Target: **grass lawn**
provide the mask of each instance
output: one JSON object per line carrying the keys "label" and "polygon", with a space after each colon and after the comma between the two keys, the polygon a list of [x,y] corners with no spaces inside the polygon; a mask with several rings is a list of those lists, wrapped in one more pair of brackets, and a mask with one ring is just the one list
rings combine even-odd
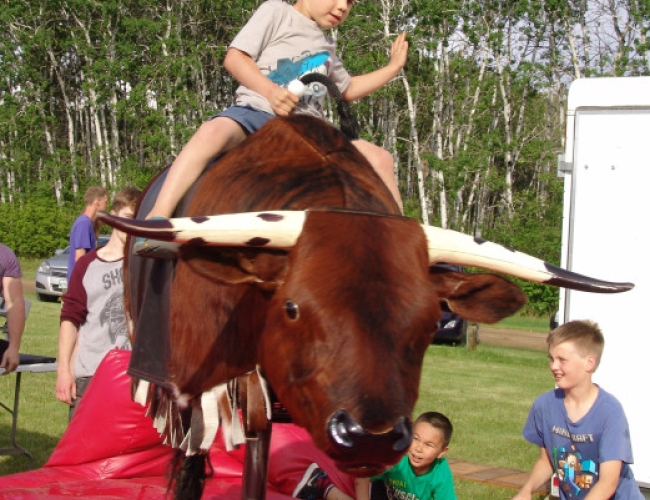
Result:
{"label": "grass lawn", "polygon": [[[521,430],[534,396],[552,387],[553,383],[548,371],[546,353],[480,344],[474,352],[461,347],[433,345],[427,352],[423,369],[420,396],[414,413],[430,410],[440,411],[448,415],[454,424],[455,430],[449,454],[452,458],[514,469],[529,470],[537,457],[538,451],[521,437]],[[55,373],[43,374],[24,373],[22,378],[21,405],[17,441],[34,454],[36,468],[42,466],[47,460],[67,425],[67,407],[55,399],[54,390],[56,377]],[[45,303],[37,301],[33,293],[27,293],[32,304],[23,341],[22,352],[53,356],[57,355],[59,303]],[[516,491],[467,481],[456,478],[458,498],[481,500],[511,498]],[[29,466],[25,456],[2,456],[0,460],[0,475],[24,471]],[[15,376],[0,377],[0,402],[12,402]],[[0,448],[8,446],[11,421],[8,412],[0,411]],[[23,266],[25,276],[33,276],[38,262]],[[547,320],[537,320],[533,322],[542,325]]]}
{"label": "grass lawn", "polygon": [[[17,436],[18,443],[29,450],[34,456],[36,468],[44,463],[57,443],[67,424],[67,408],[56,399],[54,392],[56,380],[56,373],[22,373],[19,416]],[[33,292],[24,294],[32,303],[21,345],[21,352],[57,357],[57,350],[60,303],[48,303],[38,302]],[[0,475],[26,470],[28,466],[28,458],[21,456],[0,456]],[[15,375],[0,376],[0,402],[9,406],[13,405],[14,393]],[[0,408],[0,449],[10,445],[11,416]]]}
{"label": "grass lawn", "polygon": [[549,329],[549,318],[543,317],[542,318],[517,315],[509,317],[495,324],[489,326],[499,328],[513,329],[522,331],[542,333],[548,333]]}

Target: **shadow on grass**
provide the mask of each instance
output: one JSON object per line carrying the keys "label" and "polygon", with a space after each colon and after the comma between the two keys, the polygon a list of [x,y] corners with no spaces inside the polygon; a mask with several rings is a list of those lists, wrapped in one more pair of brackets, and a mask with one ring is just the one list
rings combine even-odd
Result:
{"label": "shadow on grass", "polygon": [[[42,467],[46,463],[60,439],[42,433],[22,430],[18,429],[16,439],[17,444],[31,453],[34,459],[33,466],[34,469]],[[28,457],[23,454],[18,454],[14,455],[0,455],[0,476],[23,472],[30,470],[30,462]],[[13,448],[10,437],[11,429],[11,425],[2,423],[0,426],[0,449]]]}

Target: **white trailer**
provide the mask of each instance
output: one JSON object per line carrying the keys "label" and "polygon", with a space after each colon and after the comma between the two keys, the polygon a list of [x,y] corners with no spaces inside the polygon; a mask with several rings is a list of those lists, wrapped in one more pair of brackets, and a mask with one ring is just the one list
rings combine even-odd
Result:
{"label": "white trailer", "polygon": [[596,294],[560,289],[559,323],[580,319],[592,319],[599,323],[605,336],[605,351],[599,368],[594,377],[595,382],[616,396],[623,405],[630,425],[635,463],[632,468],[640,486],[650,487],[650,316],[650,249],[649,245],[650,217],[650,77],[625,77],[621,78],[592,78],[576,80],[569,89],[565,153],[558,163],[559,175],[564,177],[564,202],[561,265],[569,270],[610,281],[627,281],[635,283],[633,291],[617,294]]}

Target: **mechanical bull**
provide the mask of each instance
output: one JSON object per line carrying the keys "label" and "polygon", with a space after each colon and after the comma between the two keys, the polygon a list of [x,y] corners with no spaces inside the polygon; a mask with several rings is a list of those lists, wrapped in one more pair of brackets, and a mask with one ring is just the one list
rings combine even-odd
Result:
{"label": "mechanical bull", "polygon": [[[397,205],[375,171],[340,132],[318,120],[299,116],[274,119],[208,170],[180,208],[180,219],[143,221],[103,217],[111,225],[134,235],[180,244],[169,297],[170,347],[166,380],[151,380],[158,384],[157,394],[171,394],[168,413],[174,413],[174,406],[192,408],[196,417],[212,413],[214,389],[245,373],[258,369],[297,424],[307,428],[316,445],[332,457],[340,469],[356,476],[372,476],[398,460],[411,443],[411,415],[417,398],[423,357],[437,327],[443,304],[470,321],[492,323],[516,312],[527,301],[522,291],[507,279],[491,274],[464,274],[433,266],[437,261],[480,267],[538,282],[594,292],[620,292],[634,285],[603,282],[574,274],[512,250],[451,231],[420,225],[417,221],[400,216]],[[171,416],[161,427],[176,445],[187,435],[189,418]],[[126,265],[132,295],[148,279],[132,255]],[[137,347],[143,328],[141,302],[128,305],[136,329],[134,342]],[[199,425],[199,450],[210,445],[203,426]]]}

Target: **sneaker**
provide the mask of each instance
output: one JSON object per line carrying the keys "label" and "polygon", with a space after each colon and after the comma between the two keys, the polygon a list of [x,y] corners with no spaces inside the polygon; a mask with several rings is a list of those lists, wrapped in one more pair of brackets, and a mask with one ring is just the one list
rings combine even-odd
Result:
{"label": "sneaker", "polygon": [[326,472],[320,468],[317,463],[312,463],[305,472],[302,478],[292,493],[292,497],[304,500],[317,500],[325,498],[328,488],[332,483]]}
{"label": "sneaker", "polygon": [[172,259],[177,257],[180,245],[177,243],[146,239],[147,238],[138,238],[133,245],[133,254],[143,257],[149,257],[161,259]]}

